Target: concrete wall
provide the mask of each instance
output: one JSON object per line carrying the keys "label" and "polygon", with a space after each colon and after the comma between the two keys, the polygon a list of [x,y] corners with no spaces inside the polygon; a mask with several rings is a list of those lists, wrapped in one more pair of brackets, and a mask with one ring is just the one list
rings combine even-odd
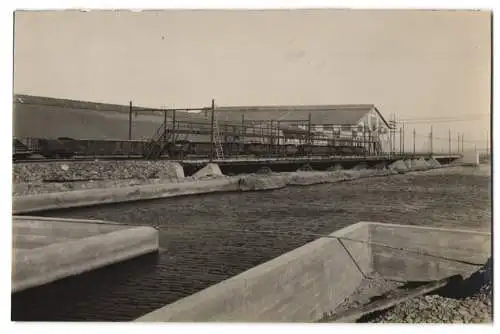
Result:
{"label": "concrete wall", "polygon": [[[321,238],[229,279],[137,319],[143,322],[224,321],[253,322],[309,322],[319,320],[324,313],[334,310],[343,300],[354,292],[364,278],[377,273],[382,275],[386,278],[406,281],[435,280],[458,274],[467,274],[478,269],[489,258],[489,233],[387,224],[360,222]],[[443,259],[437,259],[431,255],[446,257],[456,260],[475,261],[480,265],[467,265]],[[426,253],[432,256],[416,255],[398,252],[397,247]],[[341,237],[341,241],[333,237]]]}
{"label": "concrete wall", "polygon": [[191,182],[185,182],[126,187],[119,188],[93,189],[72,191],[17,197],[13,197],[13,214],[27,213],[53,209],[59,209],[73,207],[95,205],[159,198],[166,198],[185,195],[201,194],[214,192],[233,191],[239,190],[238,181],[237,177],[232,179],[219,179]]}
{"label": "concrete wall", "polygon": [[[370,229],[370,238],[372,253],[372,264],[374,271],[386,278],[405,281],[429,281],[442,279],[457,274],[468,275],[475,271],[486,262],[491,253],[491,234],[464,230],[458,230],[424,227],[382,224],[371,224]],[[462,261],[472,263],[466,264],[455,261]]]}
{"label": "concrete wall", "polygon": [[[197,293],[137,319],[144,322],[157,321],[173,321],[177,322],[190,321],[287,322],[308,322],[320,319],[324,313],[332,310],[356,289],[364,277],[353,261],[351,255],[358,260],[362,271],[370,272],[370,256],[365,253],[369,250],[365,245],[347,242],[348,253],[338,239],[325,237],[305,245],[281,256]],[[352,238],[368,239],[368,226],[357,224],[336,232],[331,236],[341,236],[348,235]]]}
{"label": "concrete wall", "polygon": [[479,153],[477,152],[472,151],[462,152],[463,157],[460,160],[459,158],[459,162],[465,165],[478,166],[479,164]]}
{"label": "concrete wall", "polygon": [[123,261],[158,250],[158,231],[151,227],[143,227],[123,226],[115,224],[105,224],[88,221],[73,220],[35,217],[13,217],[13,239],[12,292],[20,291],[101,267]]}

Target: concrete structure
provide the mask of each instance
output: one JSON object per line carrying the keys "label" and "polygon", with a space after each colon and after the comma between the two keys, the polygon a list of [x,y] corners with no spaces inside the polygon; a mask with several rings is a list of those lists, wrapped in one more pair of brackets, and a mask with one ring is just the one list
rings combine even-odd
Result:
{"label": "concrete structure", "polygon": [[13,197],[13,214],[22,214],[40,211],[76,207],[142,200],[160,198],[166,198],[187,195],[203,194],[214,192],[235,191],[239,191],[238,181],[237,177],[230,179],[221,179],[198,181],[158,184],[114,188],[98,189],[90,189],[65,192],[50,193],[18,197]]}
{"label": "concrete structure", "polygon": [[46,218],[41,217],[13,217],[13,254],[12,277],[12,293],[52,282],[60,279],[133,258],[142,255],[158,251],[158,231],[151,227],[127,226],[109,222],[88,220]]}
{"label": "concrete structure", "polygon": [[197,179],[197,180],[206,178],[210,178],[223,176],[223,174],[218,164],[210,163],[195,173],[192,177],[193,179]]}
{"label": "concrete structure", "polygon": [[461,164],[471,166],[479,166],[479,153],[474,151],[467,151],[462,153],[462,157],[459,161]]}
{"label": "concrete structure", "polygon": [[491,237],[490,233],[480,233],[468,231],[362,222],[348,227],[314,241],[272,260],[137,319],[142,322],[165,321],[181,322],[188,321],[286,322],[309,322],[319,320],[324,313],[332,311],[347,297],[353,293],[365,277],[375,274],[388,278],[404,281],[434,281],[458,274],[466,277],[481,267],[490,256]]}
{"label": "concrete structure", "polygon": [[[277,189],[289,185],[308,185],[324,183],[334,183],[343,180],[349,180],[366,177],[388,176],[394,173],[390,170],[377,169],[345,170],[341,174],[329,171],[325,172],[304,172],[278,173],[268,175],[249,175],[231,176],[217,175],[220,169],[217,164],[210,164],[211,174],[207,174],[209,169],[201,172],[201,179],[196,179],[200,175],[187,178],[179,182],[172,182],[112,188],[98,188],[58,192],[44,193],[36,195],[13,197],[13,214],[23,214],[40,211],[124,202],[174,197],[188,195],[204,194],[218,192],[243,191],[251,191]],[[406,169],[400,173],[422,170],[420,167],[415,169]],[[213,171],[218,171],[214,175]]]}

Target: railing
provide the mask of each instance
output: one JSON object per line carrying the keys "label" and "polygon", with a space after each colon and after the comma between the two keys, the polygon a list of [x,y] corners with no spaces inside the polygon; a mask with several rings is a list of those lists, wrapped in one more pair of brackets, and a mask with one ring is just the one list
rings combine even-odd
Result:
{"label": "railing", "polygon": [[148,143],[145,148],[144,154],[144,158],[149,159],[157,159],[161,157],[168,143],[168,141],[172,134],[172,132],[168,130],[166,122],[162,124],[157,130],[154,135]]}

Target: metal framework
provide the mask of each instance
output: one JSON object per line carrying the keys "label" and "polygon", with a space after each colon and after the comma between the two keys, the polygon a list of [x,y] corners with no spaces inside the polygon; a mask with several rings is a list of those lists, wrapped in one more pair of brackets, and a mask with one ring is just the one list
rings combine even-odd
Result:
{"label": "metal framework", "polygon": [[[245,143],[255,143],[266,144],[269,153],[277,152],[282,145],[344,146],[365,148],[368,155],[378,155],[384,152],[383,144],[385,135],[390,134],[371,131],[357,125],[317,124],[311,123],[311,113],[307,120],[246,120],[242,115],[241,122],[222,120],[217,119],[217,108],[213,99],[211,107],[189,108],[179,108],[161,109],[164,114],[164,121],[151,138],[149,146],[146,151],[145,157],[149,159],[159,158],[163,153],[168,143],[174,144],[187,141],[209,143],[211,148],[210,159],[224,159],[223,145],[230,143],[240,144]],[[197,117],[188,120],[185,113],[181,120],[177,114],[183,111],[198,111]],[[170,114],[170,124],[167,115]],[[200,116],[205,112],[205,117]],[[319,131],[318,127],[324,129]]]}

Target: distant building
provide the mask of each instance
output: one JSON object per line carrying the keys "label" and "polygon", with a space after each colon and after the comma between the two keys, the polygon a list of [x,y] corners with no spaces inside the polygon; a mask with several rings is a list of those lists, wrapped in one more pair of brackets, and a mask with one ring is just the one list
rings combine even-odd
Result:
{"label": "distant building", "polygon": [[[388,124],[375,105],[305,105],[295,106],[216,107],[217,128],[221,141],[278,143],[283,144],[299,144],[308,142],[316,144],[355,145],[388,150]],[[129,106],[24,95],[14,95],[14,136],[21,138],[31,137],[44,138],[70,137],[76,139],[96,139],[127,140],[129,128]],[[211,115],[209,110],[198,112],[176,111],[175,116],[177,126],[175,132],[176,140],[186,140],[200,142],[210,142],[211,124]],[[132,140],[150,140],[165,121],[164,111],[158,108],[148,108],[133,106],[132,123]],[[170,110],[167,114],[167,124],[171,132],[174,115]]]}
{"label": "distant building", "polygon": [[332,142],[351,145],[353,143],[360,146],[379,145],[379,149],[388,149],[388,141],[389,125],[375,105],[311,105],[293,106],[217,107],[217,119],[235,122],[243,119],[249,122],[274,122],[275,126],[280,130],[286,143],[303,143],[310,135],[314,144],[326,144]]}

